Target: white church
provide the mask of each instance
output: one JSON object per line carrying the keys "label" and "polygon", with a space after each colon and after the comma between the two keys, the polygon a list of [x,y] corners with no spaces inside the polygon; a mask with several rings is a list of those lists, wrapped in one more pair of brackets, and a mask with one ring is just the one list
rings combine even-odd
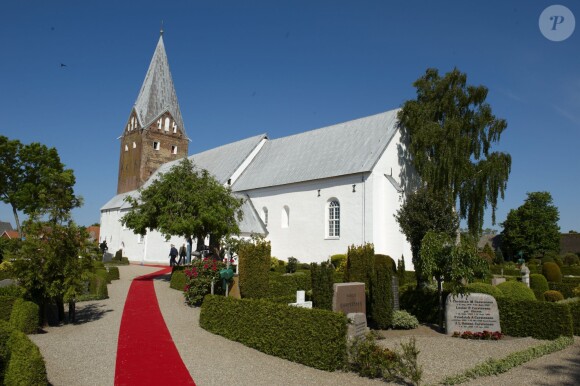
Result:
{"label": "white church", "polygon": [[[410,191],[416,176],[405,155],[405,144],[398,129],[397,109],[282,138],[272,139],[266,134],[260,134],[189,156],[196,166],[206,170],[237,195],[244,197],[243,219],[239,225],[242,238],[259,233],[270,241],[272,256],[284,260],[292,256],[305,263],[326,261],[332,254],[345,254],[349,245],[374,244],[375,252],[391,256],[395,261],[403,256],[408,270],[412,267],[410,246],[393,216],[404,201],[405,192]],[[124,197],[139,197],[139,188],[146,188],[152,181],[186,156],[189,139],[185,131],[161,35],[139,94],[121,136],[118,192],[101,209],[101,224],[100,241],[106,240],[111,253],[121,249],[131,262],[167,264],[170,244],[183,245],[184,238],[174,237],[167,241],[158,231],[151,230],[143,237],[122,226],[120,220],[130,208]]]}

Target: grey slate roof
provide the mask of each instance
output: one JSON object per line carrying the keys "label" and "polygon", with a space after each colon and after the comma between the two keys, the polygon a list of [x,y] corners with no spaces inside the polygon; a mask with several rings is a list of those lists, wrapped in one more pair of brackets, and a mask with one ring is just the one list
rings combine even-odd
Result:
{"label": "grey slate roof", "polygon": [[162,114],[166,111],[170,112],[179,127],[187,137],[171,75],[162,36],[160,37],[140,91],[134,106],[141,127],[146,128]]}
{"label": "grey slate roof", "polygon": [[0,235],[4,233],[4,231],[8,231],[13,230],[13,229],[10,222],[1,222],[0,220]]}
{"label": "grey slate roof", "polygon": [[268,141],[252,162],[232,187],[234,191],[241,191],[351,174],[370,171],[374,166],[397,130],[397,117],[398,109],[322,128],[295,135]]}
{"label": "grey slate roof", "polygon": [[241,233],[250,234],[258,234],[265,235],[268,233],[266,228],[259,216],[252,203],[246,195],[235,194],[236,196],[244,199],[244,202],[242,206],[243,217],[242,221],[238,224]]}

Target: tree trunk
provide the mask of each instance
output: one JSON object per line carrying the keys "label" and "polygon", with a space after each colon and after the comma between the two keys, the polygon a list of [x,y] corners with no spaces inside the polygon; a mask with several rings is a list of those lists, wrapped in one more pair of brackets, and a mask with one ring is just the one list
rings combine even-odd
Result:
{"label": "tree trunk", "polygon": [[57,306],[58,316],[58,321],[59,323],[63,323],[65,319],[65,316],[64,303],[62,299],[63,298],[56,298],[55,301]]}
{"label": "tree trunk", "polygon": [[12,204],[11,205],[12,209],[15,220],[17,231],[20,239],[22,240],[23,236],[21,230],[20,222],[19,219],[16,207]]}
{"label": "tree trunk", "polygon": [[68,319],[69,323],[75,323],[76,321],[76,305],[74,300],[70,300],[68,304],[69,308],[69,312]]}
{"label": "tree trunk", "polygon": [[197,235],[196,238],[196,251],[201,251],[203,250],[205,245],[204,244],[204,237],[201,235]]}

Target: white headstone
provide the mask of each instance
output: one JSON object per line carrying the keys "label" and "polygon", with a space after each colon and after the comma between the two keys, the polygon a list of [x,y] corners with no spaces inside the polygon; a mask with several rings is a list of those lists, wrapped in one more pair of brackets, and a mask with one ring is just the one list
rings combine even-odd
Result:
{"label": "white headstone", "polygon": [[501,332],[498,307],[495,298],[489,294],[472,293],[468,295],[461,295],[453,296],[451,293],[447,296],[445,318],[447,335],[451,335],[455,332],[463,333],[467,331],[474,332],[481,332],[485,331],[496,332]]}
{"label": "white headstone", "polygon": [[305,301],[305,292],[304,290],[300,290],[296,292],[296,303],[304,303]]}

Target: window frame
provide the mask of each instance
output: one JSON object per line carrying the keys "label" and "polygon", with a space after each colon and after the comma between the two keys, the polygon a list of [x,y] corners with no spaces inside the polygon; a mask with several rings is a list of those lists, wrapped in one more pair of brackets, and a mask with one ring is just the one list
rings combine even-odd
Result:
{"label": "window frame", "polygon": [[332,198],[328,200],[326,207],[326,227],[326,239],[340,239],[341,231],[341,207],[340,202],[337,198]]}

